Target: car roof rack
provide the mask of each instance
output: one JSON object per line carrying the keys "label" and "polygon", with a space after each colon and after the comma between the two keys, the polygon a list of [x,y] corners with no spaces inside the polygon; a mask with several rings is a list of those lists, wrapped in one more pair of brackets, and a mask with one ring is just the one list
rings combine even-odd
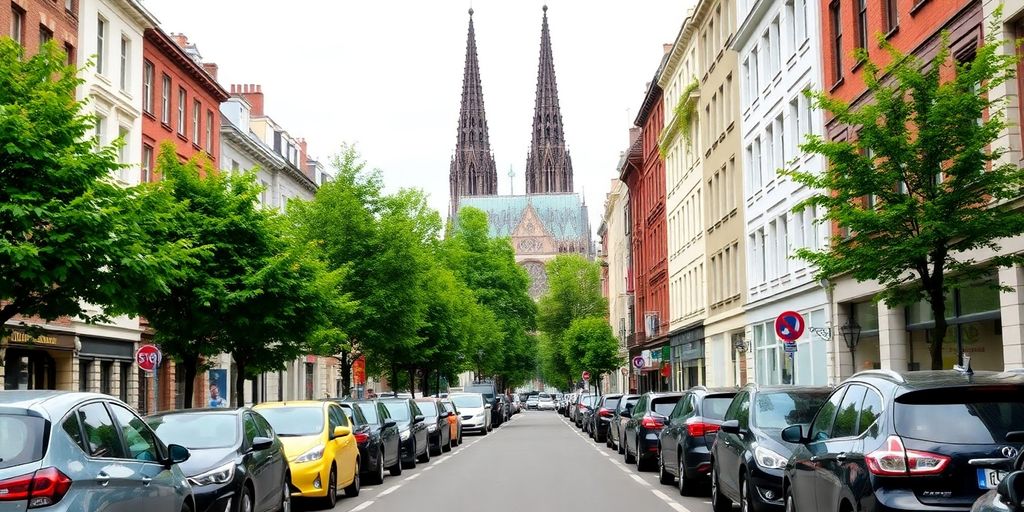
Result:
{"label": "car roof rack", "polygon": [[873,369],[871,370],[864,370],[856,373],[854,376],[863,375],[876,375],[885,376],[902,383],[906,382],[904,377],[899,373],[893,370],[889,369]]}

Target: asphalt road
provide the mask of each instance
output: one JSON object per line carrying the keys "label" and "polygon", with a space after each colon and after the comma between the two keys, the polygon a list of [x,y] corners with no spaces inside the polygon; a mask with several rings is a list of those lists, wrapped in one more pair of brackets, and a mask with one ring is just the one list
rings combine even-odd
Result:
{"label": "asphalt road", "polygon": [[[636,473],[635,467],[623,464],[622,457],[602,444],[595,443],[556,413],[529,411],[518,415],[486,436],[467,436],[463,445],[397,477],[387,476],[383,484],[364,488],[358,498],[340,498],[334,510],[350,512],[436,511],[451,512],[517,512],[568,511],[615,512],[642,510],[646,512],[710,512],[710,500],[706,497],[681,497],[675,488],[659,484],[655,472]],[[297,503],[297,510],[316,510],[316,508]]]}

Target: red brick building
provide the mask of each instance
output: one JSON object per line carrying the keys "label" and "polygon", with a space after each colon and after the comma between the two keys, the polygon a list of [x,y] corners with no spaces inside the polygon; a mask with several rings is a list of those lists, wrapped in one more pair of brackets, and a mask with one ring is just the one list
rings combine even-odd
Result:
{"label": "red brick building", "polygon": [[141,181],[145,182],[153,180],[153,165],[160,146],[165,140],[174,143],[179,157],[184,160],[201,153],[209,157],[214,168],[218,168],[221,117],[219,109],[221,103],[229,98],[229,93],[216,82],[217,65],[211,63],[203,64],[196,48],[182,35],[169,35],[159,28],[145,30],[143,49],[142,138]]}
{"label": "red brick building", "polygon": [[[640,130],[639,137],[635,139],[620,170],[620,179],[626,184],[629,191],[628,209],[630,220],[627,227],[631,250],[631,273],[634,297],[633,316],[637,328],[635,336],[628,344],[631,358],[646,350],[661,353],[662,348],[668,346],[669,316],[668,305],[668,255],[665,206],[666,190],[665,164],[659,153],[658,142],[664,123],[662,92],[655,79],[649,86],[635,124]],[[655,365],[652,370],[640,376],[636,388],[641,391],[669,389],[671,380],[660,373],[668,362],[667,358],[662,365]]]}
{"label": "red brick building", "polygon": [[36,54],[41,44],[52,39],[69,55],[68,62],[75,63],[78,29],[78,0],[12,0],[9,7],[0,8],[0,35],[9,36],[24,46],[28,56]]}

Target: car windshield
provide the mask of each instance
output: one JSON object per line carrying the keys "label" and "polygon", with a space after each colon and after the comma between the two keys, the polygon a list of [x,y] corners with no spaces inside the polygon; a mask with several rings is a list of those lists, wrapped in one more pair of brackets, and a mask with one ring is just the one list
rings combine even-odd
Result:
{"label": "car windshield", "polygon": [[437,416],[438,412],[435,402],[417,402],[418,405],[423,415],[428,417]]}
{"label": "car windshield", "polygon": [[539,396],[540,399],[544,399],[551,398],[550,394],[544,393],[539,394]]}
{"label": "car windshield", "polygon": [[539,401],[550,402],[552,401],[552,398],[548,396],[546,396],[540,398]]}
{"label": "car windshield", "polygon": [[675,407],[676,403],[680,400],[681,396],[673,396],[669,397],[665,397],[652,400],[652,406],[655,413],[667,417]]}
{"label": "car windshield", "polygon": [[410,418],[409,407],[407,403],[403,401],[385,401],[384,404],[388,411],[392,419],[401,422],[409,422]]}
{"label": "car windshield", "polygon": [[238,441],[238,435],[237,417],[233,414],[207,413],[183,413],[179,414],[169,414],[145,419],[149,425],[166,444],[177,444],[190,449],[201,449],[224,448],[234,446]]}
{"label": "car windshield", "polygon": [[1021,430],[1024,423],[1024,390],[1017,388],[1001,390],[974,390],[945,388],[941,390],[931,390],[907,394],[898,398],[894,410],[896,431],[902,436],[939,443],[960,444],[994,444],[1005,443],[1005,434],[1010,431]]}
{"label": "car windshield", "polygon": [[[3,469],[40,460],[44,453],[43,439],[45,431],[45,422],[42,418],[30,416],[0,414],[0,469]],[[78,421],[72,421],[74,428],[78,428]]]}
{"label": "car windshield", "polygon": [[783,429],[790,425],[809,425],[818,409],[828,396],[825,392],[784,391],[780,392],[762,392],[757,394],[754,416],[754,425],[763,429]]}
{"label": "car windshield", "polygon": [[482,399],[479,395],[468,394],[466,395],[455,395],[450,397],[457,407],[464,408],[480,408],[484,406]]}
{"label": "car windshield", "polygon": [[322,407],[311,406],[297,407],[271,407],[258,409],[260,413],[271,425],[279,437],[309,436],[322,433],[324,426],[324,412]]}
{"label": "car windshield", "polygon": [[708,419],[719,420],[723,419],[728,408],[732,401],[733,397],[731,396],[722,396],[720,397],[706,397],[703,401],[702,417]]}
{"label": "car windshield", "polygon": [[360,410],[369,423],[378,423],[377,411],[375,406],[373,404],[365,403],[360,403],[356,405]]}
{"label": "car windshield", "polygon": [[599,399],[599,397],[595,395],[589,395],[582,398],[580,403],[581,403],[587,406],[592,407],[596,404]]}

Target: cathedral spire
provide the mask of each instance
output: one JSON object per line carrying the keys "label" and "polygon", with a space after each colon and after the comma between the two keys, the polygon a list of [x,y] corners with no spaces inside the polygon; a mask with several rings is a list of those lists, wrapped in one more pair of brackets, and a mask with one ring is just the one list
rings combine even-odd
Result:
{"label": "cathedral spire", "polygon": [[573,191],[573,173],[570,155],[565,143],[555,75],[547,15],[548,6],[544,4],[541,36],[541,40],[531,147],[526,163],[526,179],[527,193],[567,193]]}
{"label": "cathedral spire", "polygon": [[495,162],[490,149],[489,138],[484,106],[473,20],[474,11],[470,7],[464,76],[456,146],[450,167],[450,190],[452,219],[458,208],[459,198],[463,196],[496,195],[498,183]]}

